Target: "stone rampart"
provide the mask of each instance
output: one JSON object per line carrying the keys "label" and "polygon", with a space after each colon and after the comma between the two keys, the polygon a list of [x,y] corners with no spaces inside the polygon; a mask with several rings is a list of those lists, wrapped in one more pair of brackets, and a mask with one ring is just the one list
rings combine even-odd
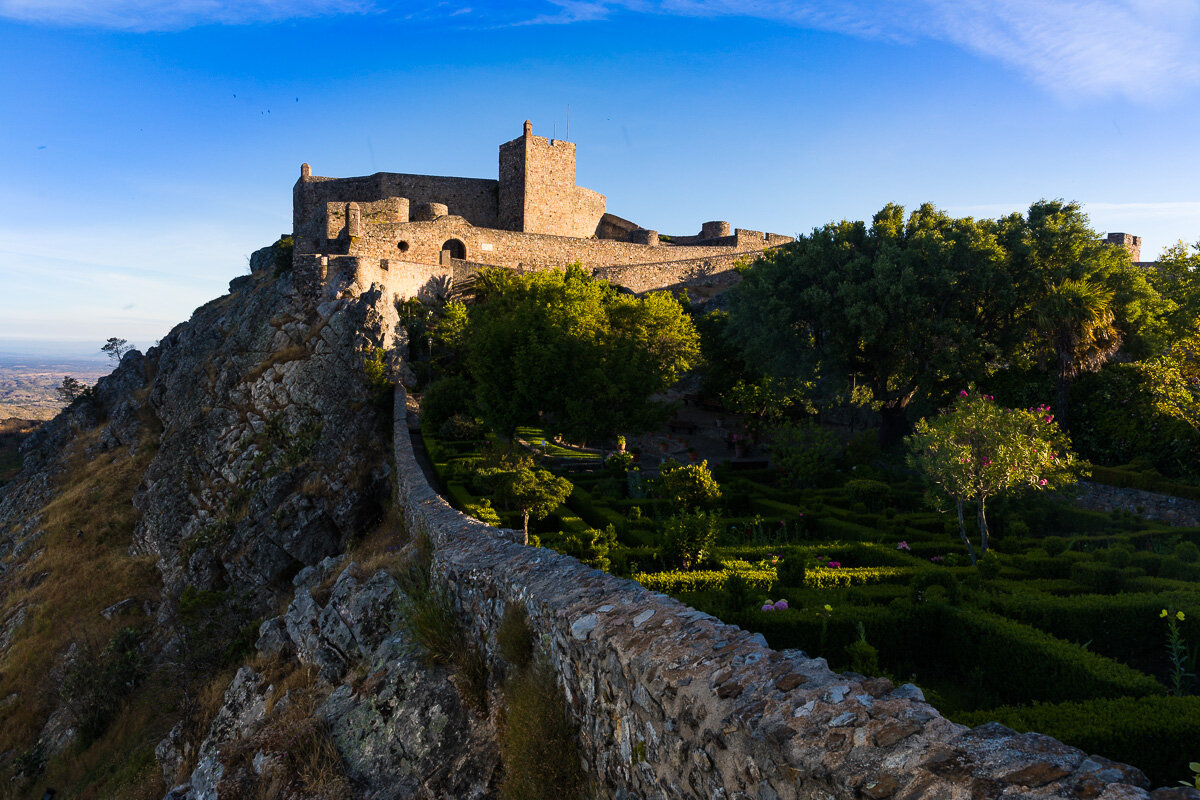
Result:
{"label": "stone rampart", "polygon": [[1122,510],[1135,513],[1144,518],[1164,522],[1171,525],[1188,527],[1200,525],[1200,502],[1132,488],[1115,487],[1081,480],[1078,485],[1080,493],[1076,503],[1087,510],[1110,512],[1114,510]]}
{"label": "stone rampart", "polygon": [[761,252],[764,246],[761,237],[743,250],[726,246],[676,246],[665,244],[650,246],[620,241],[527,233],[464,225],[462,219],[449,215],[430,222],[363,224],[361,237],[350,243],[349,253],[366,260],[392,258],[402,253],[407,260],[437,264],[446,243],[457,240],[463,244],[464,259],[503,267],[539,270],[563,267],[577,260],[586,269],[625,265],[670,262]]}
{"label": "stone rampart", "polygon": [[743,258],[752,259],[758,255],[757,250],[673,261],[598,268],[594,272],[595,276],[639,293],[660,289],[672,289],[699,286],[711,286],[725,288],[737,282],[739,278],[734,266]]}
{"label": "stone rampart", "polygon": [[434,564],[461,616],[494,660],[495,634],[507,605],[524,602],[536,634],[559,679],[579,730],[581,754],[605,798],[758,798],[762,800],[839,800],[853,798],[924,800],[981,800],[985,798],[1098,798],[1102,800],[1172,800],[1193,797],[1173,788],[1149,793],[1139,770],[1086,754],[1039,734],[1018,734],[994,724],[972,730],[944,719],[911,684],[896,688],[888,680],[836,674],[821,660],[796,651],[772,652],[762,639],[626,580],[586,567],[568,556],[515,543],[503,532],[458,513],[430,488],[414,458],[408,430],[404,390],[397,388],[394,416],[397,495],[410,530],[427,532],[435,544]]}

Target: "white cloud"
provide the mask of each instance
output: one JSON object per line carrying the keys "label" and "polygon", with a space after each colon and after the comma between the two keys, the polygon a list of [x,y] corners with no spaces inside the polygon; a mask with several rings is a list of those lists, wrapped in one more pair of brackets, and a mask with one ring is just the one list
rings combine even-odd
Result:
{"label": "white cloud", "polygon": [[285,19],[368,12],[374,8],[372,0],[0,0],[0,17],[25,22],[58,26],[102,28],[137,32],[178,30],[205,24],[245,24],[280,21]]}
{"label": "white cloud", "polygon": [[697,17],[740,16],[772,20],[800,27],[834,31],[860,37],[909,41],[923,39],[946,42],[1007,65],[1063,98],[1123,95],[1133,100],[1160,97],[1200,83],[1200,4],[1193,0],[894,0],[885,4],[876,0],[549,0],[555,11],[533,17],[529,22],[564,23],[602,19],[616,10]]}

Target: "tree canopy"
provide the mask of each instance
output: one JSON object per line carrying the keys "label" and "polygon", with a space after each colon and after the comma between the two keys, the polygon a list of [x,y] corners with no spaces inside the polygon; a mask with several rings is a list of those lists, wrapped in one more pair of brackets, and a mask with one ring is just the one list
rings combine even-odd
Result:
{"label": "tree canopy", "polygon": [[985,503],[990,497],[1025,490],[1046,490],[1074,482],[1077,471],[1075,459],[1064,436],[1058,429],[1047,405],[1023,410],[1000,407],[991,397],[963,390],[956,404],[945,413],[931,420],[923,419],[916,424],[914,433],[906,439],[910,448],[909,464],[920,472],[939,494],[953,502],[956,508],[960,535],[973,563],[976,555],[965,527],[963,508],[965,502],[975,502],[982,554],[986,553],[989,545]]}
{"label": "tree canopy", "polygon": [[475,384],[479,408],[486,421],[498,432],[510,435],[519,424],[535,424],[576,441],[611,436],[622,430],[647,429],[665,417],[666,407],[650,398],[668,387],[700,357],[698,332],[679,302],[665,292],[639,297],[624,294],[604,281],[594,280],[575,264],[563,271],[545,271],[521,275],[492,269],[480,276],[482,301],[470,307],[469,329],[464,335],[468,371]]}
{"label": "tree canopy", "polygon": [[1161,295],[1154,284],[1192,285],[1186,248],[1176,253],[1180,262],[1156,278],[1132,263],[1126,250],[1100,240],[1077,204],[1053,200],[1034,203],[1027,213],[994,220],[955,219],[927,204],[906,216],[901,206],[887,205],[870,222],[831,223],[757,259],[731,294],[726,336],[738,346],[747,363],[759,365],[770,377],[815,380],[815,397],[849,397],[865,386],[870,406],[881,410],[881,441],[891,444],[907,429],[907,409],[919,400],[926,409],[946,403],[956,386],[986,382],[1000,370],[1039,369],[1052,375],[1058,386],[1056,414],[1066,421],[1069,382],[1080,373],[1097,369],[1121,350],[1130,358],[1158,355],[1171,340],[1168,316],[1175,304]]}

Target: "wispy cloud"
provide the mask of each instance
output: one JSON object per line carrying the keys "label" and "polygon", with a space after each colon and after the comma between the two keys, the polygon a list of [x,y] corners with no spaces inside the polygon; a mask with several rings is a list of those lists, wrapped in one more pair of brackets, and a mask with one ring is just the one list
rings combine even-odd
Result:
{"label": "wispy cloud", "polygon": [[550,0],[551,10],[525,18],[527,23],[568,23],[601,19],[618,11],[701,17],[740,16],[771,20],[799,27],[833,31],[866,38],[914,41],[924,39],[946,42],[1005,64],[1063,98],[1123,95],[1132,99],[1157,98],[1200,82],[1200,4],[1193,0],[894,0],[886,4],[871,0]]}
{"label": "wispy cloud", "polygon": [[373,0],[0,0],[0,17],[23,22],[57,26],[99,28],[138,32],[179,30],[206,24],[235,25],[278,21],[288,19],[369,12],[375,7]]}

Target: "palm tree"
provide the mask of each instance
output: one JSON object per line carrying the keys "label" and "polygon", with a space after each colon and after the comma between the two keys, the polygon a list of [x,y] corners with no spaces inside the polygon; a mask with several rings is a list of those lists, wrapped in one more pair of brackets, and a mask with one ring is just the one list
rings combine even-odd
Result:
{"label": "palm tree", "polygon": [[1081,373],[1098,370],[1120,348],[1121,336],[1114,324],[1113,292],[1085,278],[1065,278],[1050,290],[1033,309],[1033,325],[1054,355],[1057,365],[1057,401],[1055,410],[1060,426],[1068,428],[1068,393],[1071,380]]}

